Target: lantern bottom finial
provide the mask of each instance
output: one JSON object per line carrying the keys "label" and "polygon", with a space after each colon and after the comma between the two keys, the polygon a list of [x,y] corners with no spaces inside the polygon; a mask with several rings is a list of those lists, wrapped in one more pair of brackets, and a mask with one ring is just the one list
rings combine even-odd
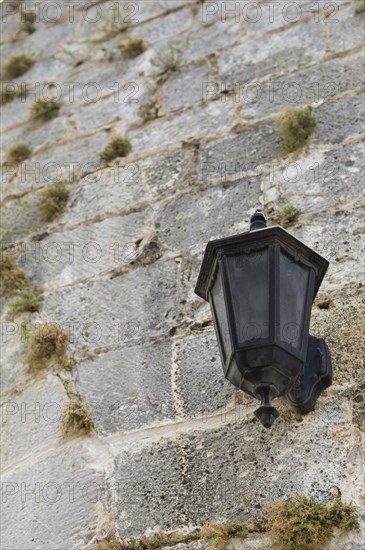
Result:
{"label": "lantern bottom finial", "polygon": [[270,385],[261,385],[256,389],[255,393],[261,400],[261,404],[259,408],[254,411],[255,416],[259,419],[262,425],[266,428],[271,428],[275,420],[279,415],[278,410],[272,406],[271,400],[273,396],[277,395],[276,390]]}

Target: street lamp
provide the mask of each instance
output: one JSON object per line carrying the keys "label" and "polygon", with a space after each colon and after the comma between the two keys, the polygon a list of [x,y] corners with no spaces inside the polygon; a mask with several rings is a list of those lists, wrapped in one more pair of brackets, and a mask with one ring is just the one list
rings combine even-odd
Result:
{"label": "street lamp", "polygon": [[207,245],[195,290],[196,294],[210,303],[217,338],[225,377],[233,384],[250,395],[261,400],[261,406],[254,412],[265,428],[270,428],[279,414],[270,401],[277,396],[286,396],[297,412],[304,414],[313,410],[320,393],[332,383],[332,366],[328,348],[324,340],[309,335],[311,307],[329,264],[325,259],[279,226],[266,227],[266,217],[258,209],[251,218],[250,231],[239,235],[210,241]]}

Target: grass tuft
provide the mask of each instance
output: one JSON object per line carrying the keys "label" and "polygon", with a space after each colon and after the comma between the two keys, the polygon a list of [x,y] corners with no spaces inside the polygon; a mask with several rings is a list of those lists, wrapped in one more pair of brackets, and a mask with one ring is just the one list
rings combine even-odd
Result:
{"label": "grass tuft", "polygon": [[131,36],[127,36],[123,42],[117,46],[120,51],[124,57],[128,59],[132,59],[137,57],[147,50],[147,46],[142,39],[136,38]]}
{"label": "grass tuft", "polygon": [[58,218],[62,214],[66,207],[69,197],[69,193],[63,182],[57,182],[46,187],[40,194],[40,199],[38,205],[39,212],[41,221],[48,222]]}
{"label": "grass tuft", "polygon": [[286,155],[295,151],[301,150],[308,142],[309,138],[313,133],[318,123],[312,114],[312,108],[308,106],[304,108],[290,108],[285,111],[280,120],[280,133],[281,143],[280,143],[282,154]]}
{"label": "grass tuft", "polygon": [[358,15],[365,13],[365,0],[357,0],[357,5],[355,9],[355,14]]}
{"label": "grass tuft", "polygon": [[224,522],[211,522],[209,523],[201,529],[201,534],[203,538],[211,542],[213,546],[216,550],[225,550],[227,549],[232,538],[238,538],[242,540],[246,539],[249,532],[244,520],[231,521],[229,520]]}
{"label": "grass tuft", "polygon": [[14,319],[18,315],[24,312],[37,312],[39,309],[43,299],[42,291],[34,291],[28,287],[27,289],[19,290],[15,291],[15,298],[11,301],[9,311],[9,318]]}
{"label": "grass tuft", "polygon": [[20,13],[21,23],[21,27],[20,25],[21,30],[29,34],[33,34],[36,30],[36,28],[34,24],[36,21],[36,17],[37,19],[36,13],[32,12],[28,12],[22,11]]}
{"label": "grass tuft", "polygon": [[[156,54],[155,58],[151,59],[151,64],[156,67],[160,69],[161,74],[177,71],[183,63],[184,47],[178,47],[170,45],[165,53],[160,52]],[[188,43],[184,46],[187,47]]]}
{"label": "grass tuft", "polygon": [[24,53],[12,56],[6,60],[2,68],[3,75],[5,78],[10,80],[21,76],[27,72],[34,63],[34,59],[30,56]]}
{"label": "grass tuft", "polygon": [[296,207],[292,205],[285,205],[278,213],[278,217],[279,223],[282,227],[286,228],[292,226],[298,221],[301,214],[301,209]]}
{"label": "grass tuft", "polygon": [[31,149],[26,145],[22,143],[15,143],[10,146],[7,150],[7,163],[20,164],[31,156]]}
{"label": "grass tuft", "polygon": [[92,431],[94,427],[94,423],[90,412],[82,402],[80,399],[73,399],[67,403],[63,414],[62,423],[62,434],[64,438],[76,435],[89,435]]}
{"label": "grass tuft", "polygon": [[66,358],[66,352],[68,345],[68,333],[56,324],[46,323],[36,328],[29,342],[27,361],[31,370],[36,371],[40,370],[47,366],[48,362],[52,359],[56,359],[59,364],[64,363]]}
{"label": "grass tuft", "polygon": [[3,105],[12,101],[17,98],[24,98],[28,95],[29,91],[29,86],[23,83],[19,86],[12,82],[0,82],[0,105]]}
{"label": "grass tuft", "polygon": [[33,103],[30,110],[31,119],[35,121],[46,122],[58,116],[61,107],[61,103],[57,99],[53,98],[40,98]]}
{"label": "grass tuft", "polygon": [[130,141],[127,137],[114,137],[108,144],[100,155],[100,158],[102,161],[109,162],[119,157],[124,157],[128,155],[132,148]]}
{"label": "grass tuft", "polygon": [[276,550],[316,550],[326,547],[333,536],[335,527],[347,531],[359,529],[359,523],[355,509],[352,505],[344,504],[338,499],[331,504],[319,503],[309,498],[297,495],[293,502],[277,502],[273,504],[269,521],[269,530],[273,545]]}
{"label": "grass tuft", "polygon": [[0,296],[3,298],[8,298],[13,296],[19,291],[25,290],[29,288],[29,280],[26,273],[18,268],[15,259],[11,256],[3,255],[0,264]]}

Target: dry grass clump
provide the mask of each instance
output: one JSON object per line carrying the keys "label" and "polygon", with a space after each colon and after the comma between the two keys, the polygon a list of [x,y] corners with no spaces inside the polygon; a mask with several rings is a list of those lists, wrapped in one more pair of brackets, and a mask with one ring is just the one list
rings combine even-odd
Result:
{"label": "dry grass clump", "polygon": [[218,550],[226,550],[232,538],[237,538],[244,540],[247,536],[249,531],[244,520],[231,521],[229,520],[223,523],[219,522],[211,522],[209,523],[201,529],[201,534],[206,540],[211,541],[214,548]]}
{"label": "dry grass clump", "polygon": [[132,148],[130,141],[127,137],[114,137],[108,144],[100,155],[100,158],[102,161],[109,162],[119,157],[124,157],[128,155]]}
{"label": "dry grass clump", "polygon": [[135,58],[143,53],[147,48],[147,46],[142,39],[136,38],[129,35],[122,43],[117,46],[120,51],[125,58],[130,59]]}
{"label": "dry grass clump", "polygon": [[46,366],[51,359],[57,360],[57,363],[61,365],[65,363],[66,357],[66,352],[69,340],[67,332],[56,324],[46,323],[36,328],[30,340],[29,345],[27,359],[30,369],[35,371],[40,370]]}
{"label": "dry grass clump", "polygon": [[40,199],[38,204],[38,208],[41,220],[41,221],[48,222],[58,218],[66,208],[69,197],[69,192],[63,182],[57,182],[46,187],[40,194]]}
{"label": "dry grass clump", "polygon": [[26,73],[34,63],[34,59],[27,54],[23,53],[12,56],[6,60],[2,68],[2,71],[4,78],[11,80],[19,77]]}
{"label": "dry grass clump", "polygon": [[358,15],[365,13],[365,0],[357,0],[357,4],[355,10],[355,14]]}
{"label": "dry grass clump", "polygon": [[75,435],[89,435],[92,431],[94,427],[94,423],[90,412],[82,402],[80,399],[73,399],[67,403],[63,414],[62,423],[62,433],[63,437],[69,437]]}
{"label": "dry grass clump", "polygon": [[343,504],[339,499],[330,504],[319,503],[309,498],[297,495],[294,502],[277,502],[273,504],[268,526],[274,550],[316,550],[326,548],[333,535],[335,527],[347,531],[360,528],[355,509],[352,505]]}
{"label": "dry grass clump", "polygon": [[29,280],[26,273],[18,268],[15,260],[12,256],[3,254],[0,263],[0,294],[1,298],[8,298],[14,295],[18,291],[23,291],[29,288]]}
{"label": "dry grass clump", "polygon": [[57,99],[53,98],[40,98],[33,103],[30,110],[32,120],[42,122],[46,122],[58,116],[61,107],[61,103]]}
{"label": "dry grass clump", "polygon": [[41,290],[35,291],[28,287],[27,289],[15,291],[15,297],[10,304],[9,313],[9,318],[14,319],[18,315],[25,312],[29,312],[33,313],[38,311],[41,305],[43,298],[43,294]]}
{"label": "dry grass clump", "polygon": [[278,217],[279,223],[282,227],[286,228],[290,226],[295,224],[299,219],[301,213],[301,209],[296,207],[292,205],[285,205],[278,213]]}
{"label": "dry grass clump", "polygon": [[309,138],[313,133],[318,123],[312,114],[312,108],[308,106],[304,108],[290,108],[285,111],[280,120],[280,126],[281,150],[283,155],[302,149],[308,142]]}
{"label": "dry grass clump", "polygon": [[20,164],[31,156],[31,149],[26,145],[22,143],[15,143],[10,146],[7,150],[7,163],[16,164],[16,165]]}

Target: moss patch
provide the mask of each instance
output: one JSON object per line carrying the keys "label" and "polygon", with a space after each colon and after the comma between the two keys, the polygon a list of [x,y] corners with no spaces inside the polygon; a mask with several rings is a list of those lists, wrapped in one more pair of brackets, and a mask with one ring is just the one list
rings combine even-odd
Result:
{"label": "moss patch", "polygon": [[17,290],[15,293],[15,298],[11,301],[9,309],[9,318],[14,319],[18,315],[25,312],[37,312],[39,309],[43,299],[43,295],[41,291],[34,291],[29,288],[22,290]]}
{"label": "moss patch", "polygon": [[66,352],[68,345],[68,333],[60,327],[54,324],[46,323],[36,328],[29,342],[27,361],[31,370],[36,371],[40,370],[46,367],[51,359],[55,359],[60,366],[66,362]]}
{"label": "moss patch", "polygon": [[62,182],[57,182],[46,187],[40,194],[40,199],[38,205],[39,212],[41,220],[45,222],[51,221],[59,217],[65,209],[69,198],[69,192]]}
{"label": "moss patch", "polygon": [[31,156],[31,149],[26,145],[22,143],[15,143],[10,146],[7,150],[7,163],[17,164],[17,165],[21,163]]}
{"label": "moss patch", "polygon": [[68,402],[65,408],[62,420],[62,434],[64,438],[76,435],[89,435],[92,431],[94,427],[94,423],[90,412],[82,402],[80,399],[75,399]]}
{"label": "moss patch", "polygon": [[0,295],[3,299],[8,298],[14,295],[19,291],[23,291],[29,288],[29,280],[26,273],[18,268],[15,260],[12,256],[3,254],[0,263]]}
{"label": "moss patch", "polygon": [[100,155],[100,159],[105,162],[109,162],[119,157],[124,157],[128,155],[132,148],[130,141],[127,137],[114,137],[108,144]]}
{"label": "moss patch", "polygon": [[309,138],[313,133],[318,123],[312,114],[312,108],[308,106],[304,108],[288,108],[280,118],[280,135],[281,141],[280,145],[282,154],[286,155],[295,151],[301,150],[308,142]]}
{"label": "moss patch", "polygon": [[17,84],[9,82],[2,82],[0,85],[1,86],[0,93],[0,105],[3,105],[12,101],[17,98],[25,98],[29,92],[29,87],[23,83],[19,86]]}
{"label": "moss patch", "polygon": [[142,39],[137,38],[128,36],[122,43],[117,46],[121,52],[123,56],[128,59],[132,59],[137,57],[147,50],[147,46]]}
{"label": "moss patch", "polygon": [[285,205],[278,213],[278,221],[281,226],[285,228],[289,227],[295,224],[299,219],[302,210],[292,205]]}
{"label": "moss patch", "polygon": [[53,98],[50,99],[46,98],[42,98],[35,101],[32,105],[30,111],[32,121],[46,122],[58,116],[61,107],[61,103],[57,100]]}
{"label": "moss patch", "polygon": [[24,53],[15,55],[7,59],[2,68],[2,72],[5,78],[10,80],[21,76],[27,72],[34,63],[34,59],[30,56]]}
{"label": "moss patch", "polygon": [[309,498],[297,495],[293,502],[278,502],[273,504],[268,526],[273,545],[276,550],[316,550],[326,547],[333,536],[335,527],[347,531],[360,528],[355,509],[352,505],[343,504],[339,499],[330,504],[319,503]]}

